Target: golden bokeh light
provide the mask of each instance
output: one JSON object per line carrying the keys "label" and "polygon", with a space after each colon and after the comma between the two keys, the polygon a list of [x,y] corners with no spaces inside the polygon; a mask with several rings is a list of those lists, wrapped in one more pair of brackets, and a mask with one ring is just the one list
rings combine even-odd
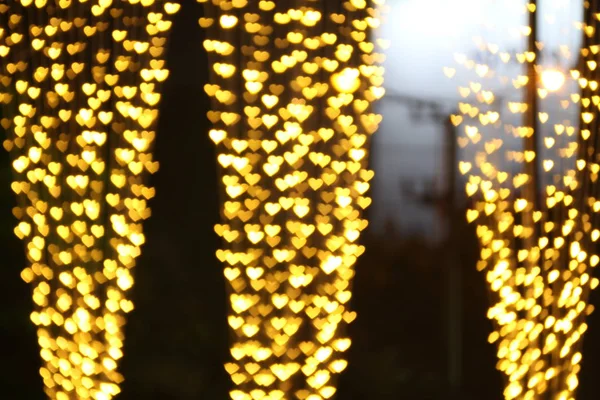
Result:
{"label": "golden bokeh light", "polygon": [[564,74],[557,70],[553,69],[544,70],[541,74],[541,81],[544,88],[551,92],[555,92],[561,89],[565,83],[566,78]]}
{"label": "golden bokeh light", "polygon": [[128,293],[134,283],[132,269],[145,241],[142,222],[151,215],[147,204],[156,191],[145,183],[145,177],[159,168],[150,151],[154,140],[161,86],[170,73],[165,66],[165,48],[172,15],[180,9],[178,3],[158,0],[79,0],[15,0],[0,3],[0,100],[3,106],[0,123],[8,135],[3,145],[11,154],[14,179],[11,186],[19,201],[12,212],[19,221],[13,232],[25,242],[28,265],[20,275],[32,285],[35,308],[30,317],[37,329],[42,365],[40,371],[48,398],[59,400],[84,399],[109,400],[119,393],[123,377],[117,370],[122,357],[126,314],[134,308]]}
{"label": "golden bokeh light", "polygon": [[344,327],[357,317],[348,306],[352,296],[351,284],[357,259],[365,250],[357,241],[368,222],[361,216],[372,201],[367,193],[374,173],[367,168],[370,137],[378,128],[381,118],[372,105],[384,95],[382,62],[386,59],[379,49],[387,47],[386,41],[374,38],[374,31],[380,26],[384,0],[353,0],[338,2],[303,0],[291,4],[272,1],[224,0],[198,0],[205,4],[206,14],[198,23],[208,31],[204,46],[209,55],[211,76],[205,90],[212,102],[210,138],[216,143],[222,188],[221,223],[215,226],[216,233],[223,238],[223,247],[217,253],[229,285],[230,312],[228,322],[232,333],[231,360],[225,366],[236,388],[229,393],[232,400],[330,399],[336,394],[336,376],[348,366],[343,353],[352,345]]}
{"label": "golden bokeh light", "polygon": [[[504,399],[539,399],[574,400],[582,358],[581,342],[587,327],[585,319],[594,309],[587,301],[589,294],[599,283],[592,273],[600,258],[594,254],[600,234],[597,221],[600,204],[596,197],[600,155],[595,147],[598,133],[594,123],[598,110],[598,82],[594,79],[598,49],[594,34],[598,23],[597,12],[586,2],[586,22],[568,25],[574,35],[585,37],[581,51],[560,45],[560,60],[563,64],[575,66],[567,77],[559,70],[543,69],[538,56],[545,45],[534,36],[533,26],[509,26],[503,31],[475,38],[479,57],[457,54],[454,59],[470,78],[458,87],[461,98],[457,114],[451,116],[451,122],[457,127],[459,144],[466,156],[457,166],[466,178],[466,192],[470,199],[467,220],[475,224],[481,248],[477,268],[484,273],[490,289],[492,303],[487,315],[496,325],[488,340],[497,345],[498,368],[505,376]],[[498,6],[510,8],[516,22],[521,15],[527,18],[538,10],[535,3],[508,0]],[[495,41],[504,34],[519,37],[530,44],[526,50],[516,52]],[[452,79],[456,70],[448,67],[444,72]]]}

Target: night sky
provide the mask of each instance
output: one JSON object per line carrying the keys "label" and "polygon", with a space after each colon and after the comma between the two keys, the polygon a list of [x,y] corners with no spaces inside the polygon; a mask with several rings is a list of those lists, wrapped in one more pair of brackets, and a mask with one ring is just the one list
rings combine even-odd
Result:
{"label": "night sky", "polygon": [[[202,14],[202,6],[191,0],[184,3],[174,22],[167,62],[172,74],[165,85],[155,151],[162,168],[150,181],[157,189],[157,196],[151,202],[152,216],[145,225],[147,240],[135,271],[136,284],[131,291],[136,308],[129,316],[121,371],[126,379],[119,400],[219,400],[228,398],[229,379],[222,365],[228,360],[227,297],[225,281],[215,254],[219,242],[212,226],[218,222],[217,174],[214,147],[207,136],[208,124],[205,115],[209,105],[203,90],[207,77],[207,60],[202,48],[202,33],[196,21]],[[486,316],[488,297],[483,275],[476,271],[477,247],[474,231],[463,222],[464,211],[458,207],[448,218],[451,239],[440,245],[433,245],[422,239],[399,236],[391,225],[385,235],[378,236],[366,229],[362,243],[368,248],[358,263],[352,304],[359,316],[349,329],[353,344],[349,353],[349,367],[340,379],[337,400],[449,400],[496,400],[502,398],[502,377],[495,370],[495,348],[486,341],[492,327]],[[11,177],[7,152],[0,151],[0,241],[2,260],[0,271],[0,400],[44,400],[41,379],[38,374],[40,364],[34,326],[28,319],[32,308],[30,287],[20,280],[19,274],[25,263],[23,245],[12,233],[15,221],[10,212],[15,200],[9,186]],[[591,327],[585,338],[580,400],[597,399],[597,377],[600,372],[600,322],[597,312],[589,320]],[[449,345],[448,296],[445,282],[450,265],[461,271],[460,317],[453,326],[460,328],[461,348],[454,349]],[[449,382],[448,356],[452,349],[458,351],[460,371],[454,388]],[[379,206],[376,198],[372,207]]]}

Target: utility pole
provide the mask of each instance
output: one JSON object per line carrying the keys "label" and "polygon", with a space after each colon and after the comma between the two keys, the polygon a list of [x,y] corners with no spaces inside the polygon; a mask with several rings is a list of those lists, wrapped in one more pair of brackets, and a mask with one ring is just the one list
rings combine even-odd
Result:
{"label": "utility pole", "polygon": [[[430,110],[429,115],[431,119],[437,123],[443,136],[443,169],[442,176],[444,184],[441,193],[434,190],[430,193],[423,193],[421,199],[424,204],[436,205],[440,216],[440,229],[442,238],[441,250],[445,257],[442,266],[442,273],[445,279],[444,302],[444,322],[447,348],[446,359],[446,380],[449,391],[448,400],[461,399],[463,360],[463,303],[462,298],[463,276],[457,253],[460,245],[460,240],[458,235],[453,234],[452,229],[456,226],[457,210],[458,158],[458,145],[456,128],[451,122],[450,115],[439,102],[421,99],[410,96],[392,93],[386,96],[386,100],[397,102],[415,110],[421,111],[425,109]],[[461,213],[460,217],[465,218]]]}
{"label": "utility pole", "polygon": [[457,216],[456,197],[458,158],[458,151],[456,129],[448,117],[444,125],[445,155],[445,186],[441,209],[444,214],[445,234],[444,242],[446,258],[445,266],[447,301],[447,311],[448,379],[451,391],[451,399],[458,399],[462,397],[460,393],[462,382],[463,327],[462,276],[461,266],[457,261],[457,250],[459,246],[457,242],[457,236],[452,234],[451,229],[455,225]]}

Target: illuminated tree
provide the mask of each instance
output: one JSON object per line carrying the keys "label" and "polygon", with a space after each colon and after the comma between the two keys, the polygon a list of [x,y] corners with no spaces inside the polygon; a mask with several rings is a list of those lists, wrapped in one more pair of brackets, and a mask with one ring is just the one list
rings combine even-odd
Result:
{"label": "illuminated tree", "polygon": [[152,155],[161,85],[169,74],[164,61],[167,34],[171,26],[170,17],[181,7],[177,3],[158,0],[12,0],[0,4],[0,99],[3,105],[1,124],[8,134],[3,146],[10,152],[15,175],[12,187],[19,200],[13,211],[19,222],[14,231],[25,243],[29,264],[22,272],[21,277],[32,285],[35,309],[30,318],[36,324],[43,365],[40,371],[48,397],[57,400],[80,399],[108,400],[120,392],[119,385],[123,378],[117,369],[123,354],[123,325],[133,306],[128,294],[133,284],[132,269],[145,241],[141,222],[151,215],[147,203],[154,195],[154,189],[145,184],[146,175],[159,167]]}
{"label": "illuminated tree", "polygon": [[[498,345],[498,368],[507,378],[504,394],[505,399],[543,399],[574,400],[582,356],[579,351],[583,334],[588,330],[584,318],[594,310],[587,302],[589,292],[599,284],[591,275],[600,258],[594,254],[600,233],[596,219],[600,206],[597,200],[597,174],[600,169],[598,152],[595,145],[599,133],[595,124],[598,103],[596,74],[597,36],[597,2],[585,2],[585,21],[579,25],[585,37],[580,53],[574,57],[567,45],[560,45],[559,56],[566,70],[581,57],[580,68],[570,70],[570,79],[565,79],[565,72],[545,67],[540,57],[542,46],[536,35],[536,2],[506,1],[500,6],[516,11],[511,15],[528,17],[530,24],[523,26],[512,25],[505,30],[494,32],[495,37],[524,39],[526,50],[511,52],[501,43],[482,37],[476,41],[481,57],[476,61],[462,54],[456,57],[459,64],[474,72],[477,77],[458,89],[464,100],[459,104],[460,114],[450,116],[454,125],[463,125],[459,144],[470,158],[460,162],[459,169],[467,176],[466,191],[473,201],[466,218],[476,224],[482,252],[477,268],[485,272],[491,291],[492,305],[487,313],[497,327],[488,339]],[[504,105],[496,94],[512,83]],[[512,60],[523,68],[507,68]],[[571,31],[580,34],[569,21]]]}
{"label": "illuminated tree", "polygon": [[353,0],[341,2],[305,0],[293,3],[269,1],[225,0],[198,0],[206,5],[206,17],[198,21],[208,32],[204,47],[209,54],[211,77],[204,90],[212,98],[213,110],[207,114],[214,127],[208,133],[217,146],[222,186],[222,223],[215,227],[225,246],[216,255],[225,264],[224,273],[229,283],[231,311],[228,320],[232,332],[231,361],[224,365],[236,387],[229,395],[235,400],[266,399],[328,399],[336,394],[335,376],[348,366],[343,354],[352,344],[343,327],[357,317],[349,308],[354,264],[365,248],[356,243],[367,224],[361,213],[372,201],[366,194],[374,173],[367,168],[367,151],[371,136],[377,129],[382,117],[374,112],[372,104],[383,96],[383,55],[376,50],[387,45],[385,41],[372,38],[372,31],[380,25],[380,8],[385,0]]}

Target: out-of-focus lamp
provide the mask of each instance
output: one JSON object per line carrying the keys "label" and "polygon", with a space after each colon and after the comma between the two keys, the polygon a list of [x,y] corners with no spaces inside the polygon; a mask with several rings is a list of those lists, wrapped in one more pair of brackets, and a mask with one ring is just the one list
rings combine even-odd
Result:
{"label": "out-of-focus lamp", "polygon": [[565,82],[565,75],[561,71],[554,69],[549,69],[543,71],[541,75],[541,81],[544,88],[551,92],[555,92],[561,89]]}

